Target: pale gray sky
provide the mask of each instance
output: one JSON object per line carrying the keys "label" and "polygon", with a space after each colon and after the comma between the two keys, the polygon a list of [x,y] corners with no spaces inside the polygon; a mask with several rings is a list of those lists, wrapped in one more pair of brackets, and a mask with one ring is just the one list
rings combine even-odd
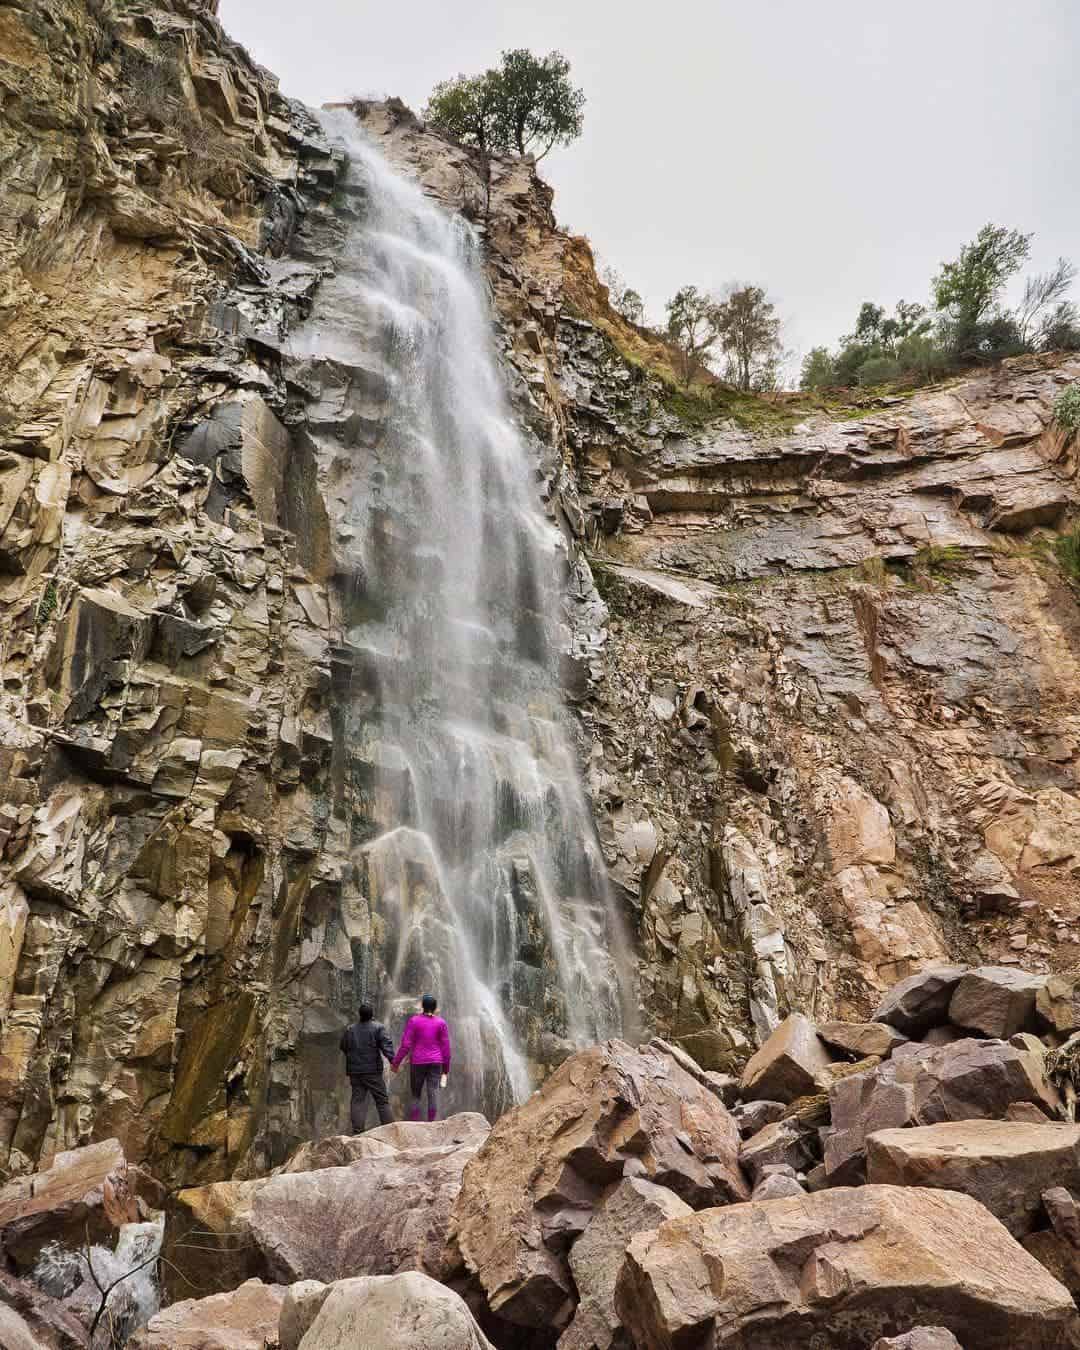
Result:
{"label": "pale gray sky", "polygon": [[860,301],[926,300],[931,275],[988,221],[1034,231],[1032,269],[1047,267],[1060,253],[1080,261],[1080,5],[1077,0],[909,0],[888,5],[861,0],[557,0],[220,0],[220,16],[228,31],[280,77],[283,91],[314,105],[351,94],[397,94],[418,111],[436,80],[492,65],[506,46],[563,51],[587,97],[584,135],[572,148],[554,150],[541,167],[556,191],[556,217],[579,232],[643,294],[652,317],[661,318],[664,300],[685,283],[716,288],[733,279],[766,284],[785,318],[786,343],[800,352],[850,331]]}

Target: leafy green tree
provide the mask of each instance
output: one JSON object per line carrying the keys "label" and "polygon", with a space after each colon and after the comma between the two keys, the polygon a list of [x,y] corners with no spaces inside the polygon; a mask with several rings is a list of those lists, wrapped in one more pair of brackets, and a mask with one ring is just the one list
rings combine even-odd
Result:
{"label": "leafy green tree", "polygon": [[745,285],[731,288],[725,299],[716,306],[715,319],[722,348],[727,358],[727,376],[740,390],[749,391],[774,387],[781,353],[780,333],[781,323],[774,306],[761,286]]}
{"label": "leafy green tree", "polygon": [[585,99],[583,92],[571,85],[569,61],[555,50],[539,59],[526,49],[514,49],[502,52],[502,63],[499,69],[501,129],[504,140],[522,155],[538,150],[537,160],[543,159],[555,144],[570,144],[581,134]]}
{"label": "leafy green tree", "polygon": [[644,326],[644,303],[640,293],[631,288],[626,288],[622,293],[616,306],[621,314],[631,323],[637,326]]}
{"label": "leafy green tree", "polygon": [[720,337],[718,305],[710,296],[692,285],[681,288],[666,306],[668,339],[681,351],[684,383],[689,384],[694,376],[705,367],[709,353]]}
{"label": "leafy green tree", "polygon": [[535,153],[538,160],[543,158],[555,144],[568,144],[582,134],[584,94],[570,83],[568,60],[556,51],[540,59],[525,49],[503,51],[500,65],[477,76],[462,76],[437,84],[423,113],[428,122],[465,144],[474,146],[486,156],[495,153]]}
{"label": "leafy green tree", "polygon": [[800,386],[808,390],[821,390],[837,384],[835,363],[827,348],[823,346],[818,346],[809,350],[803,360],[801,369]]}
{"label": "leafy green tree", "polygon": [[933,296],[936,307],[945,315],[944,336],[956,357],[965,360],[1000,354],[1008,345],[998,320],[997,307],[1002,290],[1029,256],[1031,235],[989,224],[982,228],[974,241],[964,247],[956,260],[944,264],[933,281]]}
{"label": "leafy green tree", "polygon": [[500,89],[495,72],[489,71],[474,77],[462,75],[436,85],[422,114],[426,120],[463,144],[477,148],[484,156],[502,148]]}

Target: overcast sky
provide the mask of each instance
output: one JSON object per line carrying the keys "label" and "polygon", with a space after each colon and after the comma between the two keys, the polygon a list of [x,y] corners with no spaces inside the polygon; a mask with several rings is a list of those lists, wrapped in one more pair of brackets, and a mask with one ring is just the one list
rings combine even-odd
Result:
{"label": "overcast sky", "polygon": [[907,0],[889,5],[862,0],[543,0],[220,0],[220,16],[228,31],[279,77],[284,92],[314,105],[353,94],[398,95],[419,111],[437,79],[487,68],[507,46],[563,51],[587,97],[583,137],[573,147],[551,151],[541,170],[555,188],[558,221],[590,237],[596,251],[642,293],[652,318],[661,318],[665,299],[686,282],[712,289],[734,279],[766,284],[785,320],[786,345],[800,352],[849,332],[861,300],[926,299],[932,273],[987,221],[1034,231],[1032,267],[1044,268],[1062,253],[1080,263],[1080,0]]}

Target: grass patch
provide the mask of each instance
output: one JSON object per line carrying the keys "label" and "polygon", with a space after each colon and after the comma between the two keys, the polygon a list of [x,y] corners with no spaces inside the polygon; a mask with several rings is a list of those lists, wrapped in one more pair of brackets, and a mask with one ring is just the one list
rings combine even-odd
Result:
{"label": "grass patch", "polygon": [[1080,525],[1079,525],[1056,540],[1054,544],[1054,553],[1059,565],[1068,578],[1075,583],[1080,583]]}
{"label": "grass patch", "polygon": [[47,623],[57,608],[58,602],[58,588],[55,580],[49,580],[43,592],[36,611],[36,621],[39,626]]}

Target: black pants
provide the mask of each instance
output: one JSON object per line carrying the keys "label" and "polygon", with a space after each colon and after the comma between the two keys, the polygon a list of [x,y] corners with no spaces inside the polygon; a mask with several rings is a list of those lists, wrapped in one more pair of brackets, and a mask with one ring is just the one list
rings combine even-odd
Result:
{"label": "black pants", "polygon": [[428,1120],[435,1120],[438,1109],[440,1082],[443,1070],[441,1064],[430,1064],[416,1065],[410,1064],[411,1117],[415,1119],[419,1117],[421,1096],[426,1087],[428,1114]]}
{"label": "black pants", "polygon": [[387,1124],[393,1121],[384,1077],[381,1072],[370,1074],[352,1076],[351,1122],[354,1133],[360,1134],[366,1129],[367,1101],[369,1093],[373,1099],[377,1110],[380,1124]]}

